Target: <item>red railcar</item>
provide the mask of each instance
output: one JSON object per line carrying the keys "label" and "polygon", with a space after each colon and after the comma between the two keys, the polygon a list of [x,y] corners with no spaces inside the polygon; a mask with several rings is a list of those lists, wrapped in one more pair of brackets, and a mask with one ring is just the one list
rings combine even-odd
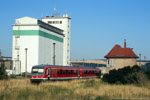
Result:
{"label": "red railcar", "polygon": [[43,81],[56,80],[61,80],[74,79],[89,78],[100,78],[101,72],[101,70],[96,68],[79,67],[63,66],[46,65],[45,65],[36,65],[38,66],[33,66],[32,69],[30,78],[31,82],[39,82]]}

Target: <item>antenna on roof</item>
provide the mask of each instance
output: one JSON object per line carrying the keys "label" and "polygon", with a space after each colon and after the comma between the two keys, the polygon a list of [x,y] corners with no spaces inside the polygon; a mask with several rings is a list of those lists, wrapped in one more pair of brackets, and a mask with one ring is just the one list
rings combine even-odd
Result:
{"label": "antenna on roof", "polygon": [[56,8],[54,8],[54,15],[53,15],[55,18],[55,14]]}

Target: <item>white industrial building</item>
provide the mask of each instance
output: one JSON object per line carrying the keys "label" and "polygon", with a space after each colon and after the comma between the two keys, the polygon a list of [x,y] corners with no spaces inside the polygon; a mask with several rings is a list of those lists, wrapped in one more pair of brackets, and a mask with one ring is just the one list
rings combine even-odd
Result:
{"label": "white industrial building", "polygon": [[27,71],[29,74],[31,71],[32,66],[42,64],[59,65],[63,65],[65,66],[70,65],[70,26],[71,18],[68,17],[68,15],[63,15],[63,17],[59,17],[51,16],[53,17],[46,16],[48,17],[42,17],[42,20],[35,19],[30,17],[25,17],[17,19],[16,20],[15,25],[13,25],[13,41],[12,54],[13,66],[14,74],[19,74]]}

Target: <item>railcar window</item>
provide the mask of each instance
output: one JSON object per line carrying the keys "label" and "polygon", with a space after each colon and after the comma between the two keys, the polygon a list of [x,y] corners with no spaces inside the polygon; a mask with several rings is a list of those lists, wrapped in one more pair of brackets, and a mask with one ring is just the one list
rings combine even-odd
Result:
{"label": "railcar window", "polygon": [[86,74],[86,70],[84,70],[84,74]]}
{"label": "railcar window", "polygon": [[66,70],[66,75],[68,75],[68,70]]}
{"label": "railcar window", "polygon": [[77,70],[75,70],[75,74],[77,75]]}
{"label": "railcar window", "polygon": [[89,74],[89,70],[87,70],[87,74]]}
{"label": "railcar window", "polygon": [[62,70],[60,70],[60,75],[62,75]]}
{"label": "railcar window", "polygon": [[91,71],[89,71],[89,74],[91,74]]}
{"label": "railcar window", "polygon": [[39,75],[44,74],[44,68],[33,68],[32,70],[32,74],[41,74]]}
{"label": "railcar window", "polygon": [[73,73],[76,74],[76,70],[74,70]]}
{"label": "railcar window", "polygon": [[91,71],[89,71],[89,74],[91,74]]}
{"label": "railcar window", "polygon": [[88,74],[88,70],[86,70],[86,74]]}
{"label": "railcar window", "polygon": [[67,70],[63,70],[63,75],[65,75],[65,71]]}
{"label": "railcar window", "polygon": [[74,74],[73,70],[71,70],[71,74]]}
{"label": "railcar window", "polygon": [[70,70],[68,70],[69,74],[70,76]]}
{"label": "railcar window", "polygon": [[57,75],[59,75],[59,70],[57,70]]}

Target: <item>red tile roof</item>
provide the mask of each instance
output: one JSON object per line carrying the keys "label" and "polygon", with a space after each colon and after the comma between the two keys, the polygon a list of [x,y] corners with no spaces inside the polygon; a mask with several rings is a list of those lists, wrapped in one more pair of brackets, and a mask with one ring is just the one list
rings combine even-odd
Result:
{"label": "red tile roof", "polygon": [[115,45],[112,49],[105,57],[106,58],[137,58],[139,57],[135,54],[131,48],[127,48],[125,47],[123,48],[119,45]]}

